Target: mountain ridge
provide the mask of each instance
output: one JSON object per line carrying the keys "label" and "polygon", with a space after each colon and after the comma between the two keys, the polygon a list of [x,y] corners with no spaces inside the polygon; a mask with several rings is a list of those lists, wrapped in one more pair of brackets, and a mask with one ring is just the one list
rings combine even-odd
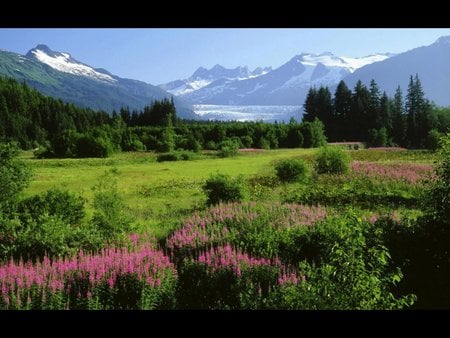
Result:
{"label": "mountain ridge", "polygon": [[[0,75],[14,78],[20,81],[24,81],[29,85],[46,95],[52,96],[77,105],[81,107],[88,107],[106,111],[110,113],[114,110],[118,111],[123,107],[128,107],[132,110],[141,110],[145,105],[149,105],[152,101],[169,98],[173,95],[156,86],[141,81],[118,77],[101,68],[94,68],[75,59],[69,53],[53,51],[46,45],[40,44],[24,55],[0,50]],[[187,119],[197,118],[190,105],[175,96],[174,100],[179,116]]]}
{"label": "mountain ridge", "polygon": [[338,57],[330,52],[325,52],[318,54],[304,52],[293,57],[288,61],[276,69],[269,67],[262,68],[258,67],[251,73],[246,66],[227,69],[220,65],[216,65],[210,69],[200,67],[187,79],[172,81],[166,84],[160,85],[160,87],[184,99],[193,104],[240,105],[302,105],[305,98],[307,91],[311,86],[318,85],[334,86],[347,75],[357,69],[369,64],[387,59],[393,55],[392,53],[379,53],[357,58],[343,57]]}

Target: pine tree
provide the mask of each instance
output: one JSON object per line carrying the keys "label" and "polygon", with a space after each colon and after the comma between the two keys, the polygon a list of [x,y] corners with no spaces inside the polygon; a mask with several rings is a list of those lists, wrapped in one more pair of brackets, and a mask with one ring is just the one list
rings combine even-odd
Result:
{"label": "pine tree", "polygon": [[377,129],[386,128],[387,133],[391,136],[392,130],[392,124],[391,107],[391,103],[389,98],[386,92],[383,92],[383,95],[381,96],[378,116],[377,114],[376,127]]}
{"label": "pine tree", "polygon": [[424,117],[427,113],[427,108],[425,104],[424,94],[421,83],[418,77],[418,73],[414,78],[411,74],[406,100],[407,126],[407,131],[406,133],[408,146],[416,148],[420,146],[424,127],[418,124],[418,116],[421,121],[425,119]]}
{"label": "pine tree", "polygon": [[333,113],[332,99],[331,94],[328,87],[320,87],[317,94],[316,106],[317,112],[317,117],[324,125],[327,136],[332,131],[334,126]]}
{"label": "pine tree", "polygon": [[354,92],[352,96],[352,106],[350,111],[350,115],[349,122],[351,125],[351,131],[349,134],[349,140],[356,141],[366,141],[368,137],[368,113],[369,107],[370,93],[367,88],[359,80],[355,86]]}
{"label": "pine tree", "polygon": [[309,90],[303,106],[304,108],[303,121],[306,121],[311,122],[318,116],[317,111],[317,107],[316,105],[318,93],[317,89],[315,87],[311,87]]}
{"label": "pine tree", "polygon": [[392,134],[393,140],[396,144],[401,146],[405,145],[406,127],[406,123],[404,111],[403,98],[403,94],[399,85],[396,90],[392,107],[392,119],[393,127]]}
{"label": "pine tree", "polygon": [[368,129],[373,128],[379,129],[383,126],[377,126],[377,122],[379,122],[380,118],[379,116],[380,112],[380,91],[377,84],[373,78],[370,83],[370,90],[369,88],[370,93],[368,111],[367,110],[368,116],[367,125]]}
{"label": "pine tree", "polygon": [[333,103],[335,124],[336,126],[334,135],[329,135],[331,140],[335,141],[340,140],[347,139],[351,128],[350,113],[352,102],[352,92],[348,88],[344,81],[341,80],[338,85],[336,89]]}

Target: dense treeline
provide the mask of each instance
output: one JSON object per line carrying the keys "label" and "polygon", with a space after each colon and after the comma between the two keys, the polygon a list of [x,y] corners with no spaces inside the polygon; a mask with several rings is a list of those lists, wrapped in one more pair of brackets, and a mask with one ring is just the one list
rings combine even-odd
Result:
{"label": "dense treeline", "polygon": [[326,140],[323,131],[323,124],[317,120],[299,124],[293,120],[288,124],[271,124],[260,122],[235,122],[181,121],[177,116],[173,100],[165,99],[153,102],[141,111],[131,111],[127,108],[121,109],[119,113],[113,112],[111,117],[105,112],[82,108],[45,96],[23,84],[11,79],[0,78],[0,141],[17,141],[24,149],[39,148],[36,156],[47,157],[105,157],[116,151],[154,150],[164,152],[180,149],[197,151],[201,149],[219,149],[230,144],[236,147],[276,148],[283,147],[316,147],[324,144]]}
{"label": "dense treeline", "polygon": [[0,78],[0,141],[17,141],[23,149],[36,149],[37,157],[108,157],[112,152],[124,151],[153,150],[160,152],[168,152],[178,149],[197,151],[201,149],[219,150],[234,148],[258,148],[271,149],[322,146],[326,141],[325,133],[329,141],[363,141],[372,146],[398,145],[416,148],[421,147],[436,148],[439,136],[448,130],[450,123],[450,110],[434,107],[425,97],[418,76],[412,77],[405,101],[399,87],[394,98],[389,98],[386,93],[381,94],[374,80],[369,89],[358,81],[353,93],[343,82],[339,83],[333,99],[328,87],[311,88],[304,106],[306,111],[302,124],[292,120],[288,123],[238,122],[187,121],[178,119],[173,100],[165,99],[153,102],[140,111],[122,108],[119,113],[113,112],[112,116],[102,111],[97,111],[87,108],[80,108],[60,100],[45,96],[27,86],[12,79]]}
{"label": "dense treeline", "polygon": [[446,132],[450,126],[450,116],[448,110],[437,108],[426,98],[419,78],[416,73],[415,77],[411,76],[405,99],[399,86],[393,99],[384,92],[382,94],[376,82],[372,80],[368,88],[359,80],[352,92],[343,81],[339,83],[333,96],[327,87],[311,88],[306,98],[304,106],[305,112],[304,121],[311,121],[318,117],[324,124],[327,136],[330,141],[362,141],[374,146],[398,145],[413,148],[436,148],[437,140],[441,134]]}

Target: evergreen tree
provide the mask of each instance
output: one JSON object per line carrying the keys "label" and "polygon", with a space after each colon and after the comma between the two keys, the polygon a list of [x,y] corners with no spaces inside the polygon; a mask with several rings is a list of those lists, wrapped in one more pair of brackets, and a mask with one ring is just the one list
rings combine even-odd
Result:
{"label": "evergreen tree", "polygon": [[377,116],[376,124],[376,128],[378,129],[385,128],[388,134],[391,135],[392,131],[392,126],[391,105],[391,101],[388,96],[386,92],[383,92],[383,95],[381,96],[379,108],[379,112]]}
{"label": "evergreen tree", "polygon": [[377,122],[380,122],[380,116],[379,118],[380,110],[380,92],[377,84],[373,78],[370,83],[369,90],[370,93],[369,102],[367,113],[368,113],[367,119],[367,128],[375,128],[379,129],[384,125],[377,125]]}
{"label": "evergreen tree", "polygon": [[317,96],[316,104],[317,114],[316,118],[318,118],[324,124],[327,135],[333,130],[334,125],[333,112],[332,99],[331,94],[328,87],[320,87]]}
{"label": "evergreen tree", "polygon": [[367,87],[363,85],[361,81],[358,81],[355,87],[354,92],[352,98],[352,106],[351,106],[349,122],[352,125],[351,132],[348,134],[349,140],[356,141],[366,141],[368,137],[367,135],[368,131],[368,113],[370,102],[370,93],[367,88]]}
{"label": "evergreen tree", "polygon": [[417,73],[414,78],[411,75],[408,90],[406,103],[407,121],[407,133],[408,145],[415,148],[423,146],[423,143],[429,132],[433,126],[431,115],[431,107],[429,102],[425,98],[423,89]]}
{"label": "evergreen tree", "polygon": [[392,131],[392,136],[393,140],[396,144],[401,146],[405,145],[406,129],[406,121],[404,112],[403,95],[399,85],[396,90],[392,107],[392,122],[393,126]]}
{"label": "evergreen tree", "polygon": [[334,135],[328,135],[330,139],[334,141],[346,139],[351,127],[350,114],[351,107],[352,101],[352,92],[348,88],[344,81],[341,80],[338,85],[335,92],[333,108],[334,108],[334,119],[336,127],[335,126]]}
{"label": "evergreen tree", "polygon": [[311,87],[308,92],[307,96],[305,100],[304,107],[303,121],[306,121],[311,122],[318,116],[316,103],[317,101],[318,92],[315,87]]}

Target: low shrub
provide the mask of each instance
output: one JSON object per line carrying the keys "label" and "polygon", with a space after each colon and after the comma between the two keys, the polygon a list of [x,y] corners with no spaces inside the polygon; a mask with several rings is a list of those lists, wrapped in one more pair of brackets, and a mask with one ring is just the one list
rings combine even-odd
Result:
{"label": "low shrub", "polygon": [[316,172],[319,174],[326,174],[324,173],[333,174],[343,174],[349,171],[349,165],[350,159],[349,155],[342,150],[337,147],[323,147],[317,155],[315,166]]}
{"label": "low shrub", "polygon": [[226,140],[222,142],[221,141],[220,148],[218,154],[219,157],[224,157],[222,158],[236,156],[238,153],[239,148],[239,144],[234,140]]}
{"label": "low shrub", "polygon": [[304,181],[308,176],[309,172],[307,164],[303,160],[299,159],[287,159],[279,162],[275,165],[276,174],[281,182],[285,182]]}
{"label": "low shrub", "polygon": [[228,202],[239,201],[243,199],[243,181],[239,178],[234,178],[234,179],[229,176],[221,174],[211,176],[203,185],[203,189],[207,196],[207,204],[210,205],[217,204],[221,202]]}

